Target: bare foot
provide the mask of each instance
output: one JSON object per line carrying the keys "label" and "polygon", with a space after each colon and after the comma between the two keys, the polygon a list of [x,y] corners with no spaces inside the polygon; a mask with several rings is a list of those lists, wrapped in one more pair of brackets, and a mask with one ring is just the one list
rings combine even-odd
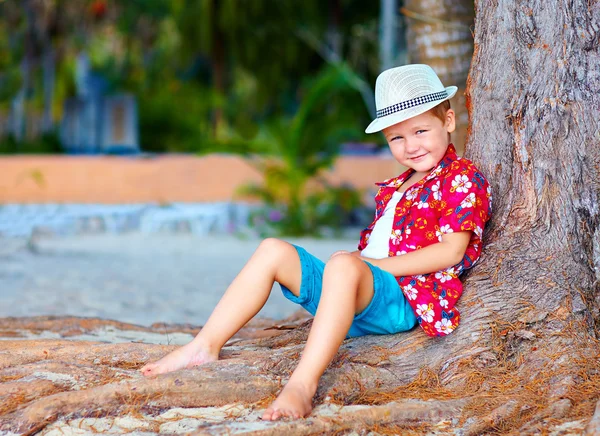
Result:
{"label": "bare foot", "polygon": [[175,350],[156,362],[145,365],[140,370],[145,377],[150,377],[165,373],[176,371],[181,369],[194,367],[206,363],[218,360],[218,352],[212,352],[206,347],[192,341],[189,343]]}
{"label": "bare foot", "polygon": [[271,406],[267,408],[262,417],[263,420],[274,421],[284,417],[298,419],[306,416],[312,411],[312,398],[315,392],[303,384],[299,383],[290,383],[288,382]]}

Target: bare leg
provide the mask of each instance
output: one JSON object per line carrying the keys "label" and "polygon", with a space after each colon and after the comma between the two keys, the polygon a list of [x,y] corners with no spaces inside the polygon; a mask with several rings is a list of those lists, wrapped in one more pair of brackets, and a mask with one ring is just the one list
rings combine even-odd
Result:
{"label": "bare leg", "polygon": [[322,294],[309,336],[299,364],[286,385],[275,401],[264,413],[262,418],[266,420],[276,420],[282,417],[300,418],[309,414],[312,409],[312,399],[316,391],[319,379],[337,352],[351,325],[355,314],[359,313],[367,307],[373,296],[373,282],[371,270],[363,261],[349,254],[334,257],[327,263],[324,274]]}
{"label": "bare leg", "polygon": [[267,300],[274,282],[277,281],[287,287],[293,293],[298,295],[301,281],[301,267],[297,251],[290,243],[271,238],[264,240],[244,267],[230,285],[209,318],[205,326],[191,342],[169,354],[157,362],[148,364],[140,369],[145,376],[152,376],[195,366],[217,360],[222,346],[261,309]]}

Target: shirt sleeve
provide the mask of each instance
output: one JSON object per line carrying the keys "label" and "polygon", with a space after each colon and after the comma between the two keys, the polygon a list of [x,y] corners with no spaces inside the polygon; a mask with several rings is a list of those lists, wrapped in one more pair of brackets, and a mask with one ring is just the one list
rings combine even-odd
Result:
{"label": "shirt sleeve", "polygon": [[491,192],[488,182],[473,164],[462,165],[459,161],[454,161],[456,167],[448,173],[442,182],[441,191],[440,230],[442,234],[447,233],[465,231],[473,231],[479,240],[481,239],[484,226],[491,214]]}

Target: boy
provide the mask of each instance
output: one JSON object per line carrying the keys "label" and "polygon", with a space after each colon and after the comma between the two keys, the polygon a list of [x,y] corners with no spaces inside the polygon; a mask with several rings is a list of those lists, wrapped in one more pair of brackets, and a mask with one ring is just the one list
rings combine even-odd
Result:
{"label": "boy", "polygon": [[280,284],[286,297],[302,306],[315,316],[300,362],[276,400],[263,414],[264,420],[274,420],[284,417],[302,418],[310,413],[318,381],[345,338],[369,334],[391,334],[409,330],[418,322],[429,336],[441,336],[451,333],[459,322],[459,314],[454,306],[463,289],[458,274],[473,265],[480,255],[482,231],[490,213],[490,192],[488,184],[472,163],[456,156],[450,137],[455,128],[455,115],[447,102],[457,91],[456,87],[445,88],[431,68],[425,65],[409,65],[384,71],[377,79],[376,90],[377,117],[366,129],[367,133],[383,131],[393,156],[409,169],[400,176],[378,184],[375,219],[361,234],[358,251],[336,251],[325,264],[301,248],[277,239],[265,239],[225,293],[206,324],[193,341],[169,354],[158,362],[146,365],[141,370],[147,377],[217,360],[222,346],[263,307],[275,281]]}

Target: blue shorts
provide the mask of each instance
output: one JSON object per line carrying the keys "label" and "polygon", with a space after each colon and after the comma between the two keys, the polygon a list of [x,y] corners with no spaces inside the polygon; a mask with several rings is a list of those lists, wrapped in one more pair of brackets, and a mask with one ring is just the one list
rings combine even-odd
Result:
{"label": "blue shorts", "polygon": [[[347,336],[352,337],[374,334],[392,334],[409,330],[414,327],[417,321],[413,311],[393,275],[365,261],[373,275],[374,296],[368,306],[361,313],[356,314]],[[285,297],[291,301],[300,305],[314,316],[320,300],[322,290],[323,272],[326,264],[299,246],[295,246],[300,259],[302,271],[300,294],[298,298],[287,288],[280,284]]]}

